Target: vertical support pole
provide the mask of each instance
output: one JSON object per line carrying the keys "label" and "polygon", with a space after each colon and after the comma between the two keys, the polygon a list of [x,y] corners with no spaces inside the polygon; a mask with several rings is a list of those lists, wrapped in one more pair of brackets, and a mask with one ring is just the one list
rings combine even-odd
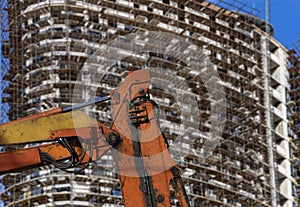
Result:
{"label": "vertical support pole", "polygon": [[276,173],[275,175],[276,167],[276,162],[274,154],[274,150],[277,148],[274,149],[274,143],[272,133],[272,128],[273,124],[272,113],[271,109],[269,89],[270,85],[269,83],[270,69],[270,50],[269,52],[270,39],[271,35],[270,34],[270,0],[266,0],[265,3],[266,27],[266,31],[267,35],[268,36],[264,37],[263,45],[264,53],[263,51],[264,58],[263,56],[264,62],[263,70],[264,86],[264,101],[266,123],[267,128],[266,131],[268,150],[269,171],[270,175],[271,197],[271,201],[272,207],[277,207],[277,201],[276,180]]}

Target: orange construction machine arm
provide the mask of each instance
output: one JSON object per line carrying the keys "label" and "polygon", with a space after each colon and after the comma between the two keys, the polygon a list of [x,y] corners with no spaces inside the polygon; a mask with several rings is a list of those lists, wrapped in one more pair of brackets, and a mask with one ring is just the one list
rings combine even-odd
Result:
{"label": "orange construction machine arm", "polygon": [[111,147],[104,137],[110,137],[111,130],[97,121],[92,119],[84,113],[80,111],[65,111],[69,108],[58,108],[51,110],[0,125],[0,146],[42,142],[49,142],[49,144],[0,153],[0,174],[12,172],[31,168],[46,164],[53,164],[57,167],[64,170],[98,159]]}
{"label": "orange construction machine arm", "polygon": [[[112,150],[112,154],[117,164],[123,199],[125,207],[170,207],[173,193],[179,202],[181,207],[188,207],[189,203],[178,168],[168,152],[166,140],[160,130],[155,112],[156,104],[149,97],[150,74],[148,70],[139,70],[129,74],[119,88],[111,92],[110,97],[104,97],[85,103],[66,108],[59,108],[0,125],[0,145],[40,142],[52,142],[45,145],[2,153],[0,155],[0,174],[34,167],[46,164],[53,164],[60,169],[64,170],[97,160],[108,150]],[[105,101],[111,99],[113,114],[113,122],[111,127],[109,128],[91,118],[84,113],[76,109],[98,102]]]}

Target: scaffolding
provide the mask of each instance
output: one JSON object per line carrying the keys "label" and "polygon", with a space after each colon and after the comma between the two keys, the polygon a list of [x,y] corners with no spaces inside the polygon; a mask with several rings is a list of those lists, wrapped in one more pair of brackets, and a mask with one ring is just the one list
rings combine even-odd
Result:
{"label": "scaffolding", "polygon": [[[193,206],[226,206],[263,207],[271,206],[275,188],[288,180],[283,174],[278,185],[270,181],[270,165],[273,161],[268,154],[269,132],[276,134],[276,129],[284,118],[282,114],[284,109],[278,102],[285,104],[281,96],[270,97],[269,103],[272,110],[267,110],[265,90],[281,90],[283,83],[272,77],[269,85],[263,75],[274,76],[283,70],[279,62],[270,60],[270,70],[265,74],[265,60],[273,57],[271,54],[280,49],[279,43],[272,40],[269,48],[263,44],[268,23],[254,16],[252,8],[249,15],[246,11],[248,6],[243,3],[229,5],[226,1],[219,0],[214,3],[201,0],[138,0],[134,1],[92,0],[62,0],[26,1],[8,0],[9,34],[8,45],[2,44],[2,55],[10,59],[10,72],[4,79],[12,81],[4,92],[11,95],[3,100],[11,106],[9,114],[10,119],[14,119],[59,106],[66,106],[89,98],[89,92],[99,96],[105,96],[121,82],[128,72],[145,67],[154,69],[157,76],[174,84],[174,90],[186,91],[185,82],[197,102],[199,115],[192,112],[179,110],[173,95],[154,87],[151,88],[151,94],[165,114],[161,121],[174,158],[182,168],[187,191]],[[62,173],[50,167],[7,175],[1,178],[6,187],[0,198],[9,206],[19,205],[28,206],[47,204],[62,205],[98,206],[105,204],[122,205],[119,185],[112,158],[108,155],[96,165],[92,165],[81,175],[75,176]],[[205,137],[185,131],[181,118],[190,126],[205,133],[215,128],[211,120],[211,98],[200,76],[188,67],[185,62],[166,54],[148,53],[140,54],[133,47],[127,50],[131,55],[117,62],[105,71],[93,70],[82,72],[90,57],[96,56],[102,45],[116,38],[137,32],[138,31],[161,31],[177,36],[198,47],[211,64],[211,69],[218,73],[226,98],[226,120],[224,129],[219,129],[223,139],[210,154],[202,161],[199,156],[203,150]],[[90,115],[107,124],[111,123],[110,106],[100,104],[88,110]],[[279,195],[279,204],[283,206],[291,198]],[[81,83],[86,93],[74,91],[74,87]],[[287,137],[284,133],[276,136],[279,144]],[[156,46],[147,43],[145,39],[144,43],[150,49]],[[226,4],[235,9],[230,10],[221,6]],[[264,49],[269,50],[270,57],[265,56]],[[193,125],[196,119],[200,120],[199,126]],[[269,112],[275,118],[265,118]],[[104,61],[112,61],[108,55]],[[284,157],[289,153],[283,149]],[[281,95],[287,93],[283,89]],[[175,199],[172,204],[176,206]],[[274,120],[275,125],[271,128]]]}
{"label": "scaffolding", "polygon": [[[0,112],[1,110],[0,119],[0,123],[4,123],[4,122],[8,121],[7,112],[8,114],[8,104],[3,103],[2,98],[2,97],[6,95],[2,93],[4,89],[7,85],[7,81],[3,80],[3,79],[7,72],[9,68],[9,61],[6,57],[2,55],[2,52],[1,52],[0,53]],[[8,27],[8,14],[6,10],[7,6],[7,1],[5,0],[0,2],[0,51],[4,48],[5,48],[9,40]]]}
{"label": "scaffolding", "polygon": [[299,201],[300,193],[299,189],[300,177],[300,167],[299,169],[300,163],[299,159],[300,157],[300,122],[299,124],[300,116],[300,93],[299,88],[300,54],[300,49],[298,45],[294,45],[294,49],[289,51],[289,69],[290,81],[289,100],[288,104],[289,114],[289,119],[290,123],[289,126],[289,136],[292,141],[293,153],[291,157],[291,161],[293,164],[293,175],[295,179],[297,185],[294,186],[293,191],[294,195],[297,199],[297,203],[300,207],[300,199]]}

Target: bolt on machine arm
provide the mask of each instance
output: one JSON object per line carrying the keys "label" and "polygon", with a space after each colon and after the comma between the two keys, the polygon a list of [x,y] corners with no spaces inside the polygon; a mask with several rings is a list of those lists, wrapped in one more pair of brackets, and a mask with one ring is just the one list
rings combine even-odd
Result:
{"label": "bolt on machine arm", "polygon": [[[92,161],[97,160],[110,149],[119,171],[119,178],[125,207],[166,207],[171,206],[171,187],[181,207],[188,207],[189,203],[178,168],[167,150],[167,142],[160,130],[155,112],[156,105],[149,97],[150,74],[148,70],[139,70],[129,74],[119,88],[111,92],[110,96],[98,98],[92,101],[65,108],[58,108],[51,110],[0,125],[0,146],[26,143],[49,142],[48,144],[6,152],[0,154],[0,174],[37,167],[43,165],[52,164],[56,167],[66,171],[70,168],[87,165]],[[83,112],[76,109],[111,99],[113,123],[110,128],[91,118]]]}

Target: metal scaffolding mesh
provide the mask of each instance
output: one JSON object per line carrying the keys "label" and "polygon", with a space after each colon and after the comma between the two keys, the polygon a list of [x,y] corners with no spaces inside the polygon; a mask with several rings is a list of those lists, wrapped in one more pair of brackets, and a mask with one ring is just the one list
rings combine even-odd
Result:
{"label": "metal scaffolding mesh", "polygon": [[[7,115],[8,109],[8,104],[3,103],[2,98],[2,97],[7,95],[8,94],[3,94],[3,91],[6,86],[7,88],[8,82],[3,79],[3,78],[6,74],[9,68],[9,59],[3,56],[1,51],[0,56],[0,108],[1,112],[0,117],[1,123],[6,122],[8,119]],[[0,30],[0,40],[1,38],[0,45],[1,50],[5,48],[5,44],[7,44],[9,40],[8,25],[8,14],[6,10],[7,6],[7,1],[5,0],[0,2],[0,25],[1,23]]]}
{"label": "metal scaffolding mesh", "polygon": [[[154,73],[160,78],[172,83],[177,91],[187,91],[196,97],[198,114],[193,114],[193,110],[178,110],[185,105],[184,100],[180,103],[171,94],[156,87],[150,88],[153,98],[165,113],[161,120],[166,136],[170,142],[172,155],[181,167],[188,194],[193,206],[228,206],[259,207],[272,205],[271,191],[274,187],[279,195],[283,192],[278,186],[291,186],[286,175],[280,174],[279,183],[274,186],[270,181],[270,162],[282,163],[287,160],[288,149],[283,150],[284,155],[271,161],[268,156],[267,133],[267,124],[266,113],[264,92],[266,81],[263,76],[265,56],[263,51],[267,50],[273,53],[280,48],[276,42],[268,48],[262,43],[265,37],[266,23],[262,20],[248,14],[248,9],[253,14],[252,8],[242,2],[234,1],[206,1],[138,0],[134,1],[112,0],[84,0],[54,0],[32,1],[8,0],[7,12],[9,28],[2,26],[9,35],[2,38],[2,59],[9,59],[9,73],[3,78],[11,83],[3,92],[9,95],[2,99],[10,105],[9,117],[12,120],[59,106],[68,106],[82,100],[90,99],[92,93],[96,96],[105,96],[120,83],[129,72],[145,67],[155,68]],[[91,165],[80,175],[65,174],[50,166],[18,173],[4,175],[1,179],[6,187],[0,196],[7,206],[66,206],[115,206],[122,205],[119,183],[111,156],[107,155],[95,165]],[[211,98],[199,74],[188,68],[187,63],[170,55],[151,53],[138,54],[134,47],[126,50],[132,55],[117,61],[106,72],[91,68],[86,72],[82,72],[88,62],[104,45],[118,37],[139,32],[156,31],[166,32],[179,37],[196,46],[211,63],[211,67],[218,75],[226,97],[224,130],[212,125],[213,118],[211,112]],[[283,123],[284,102],[281,97],[271,95],[271,101],[274,125],[275,145],[285,143],[287,135],[279,129]],[[221,131],[222,139],[204,160],[198,156],[203,149],[205,137],[189,132],[184,128],[183,117],[190,127],[206,134],[212,129]],[[100,104],[86,110],[91,116],[109,125],[112,122],[109,105]],[[269,86],[270,90],[279,91],[285,96],[284,84],[276,79],[272,79]],[[270,61],[270,76],[286,71],[277,63]],[[280,196],[279,201],[282,206],[291,201],[290,197]],[[74,87],[81,85],[83,90],[74,92]],[[200,124],[195,126],[195,120],[199,120]],[[150,49],[158,46],[149,44]],[[148,44],[146,39],[140,44]],[[108,56],[103,61],[111,61]],[[228,10],[228,6],[235,9]],[[173,206],[177,205],[174,199]],[[8,62],[4,65],[8,68]]]}

